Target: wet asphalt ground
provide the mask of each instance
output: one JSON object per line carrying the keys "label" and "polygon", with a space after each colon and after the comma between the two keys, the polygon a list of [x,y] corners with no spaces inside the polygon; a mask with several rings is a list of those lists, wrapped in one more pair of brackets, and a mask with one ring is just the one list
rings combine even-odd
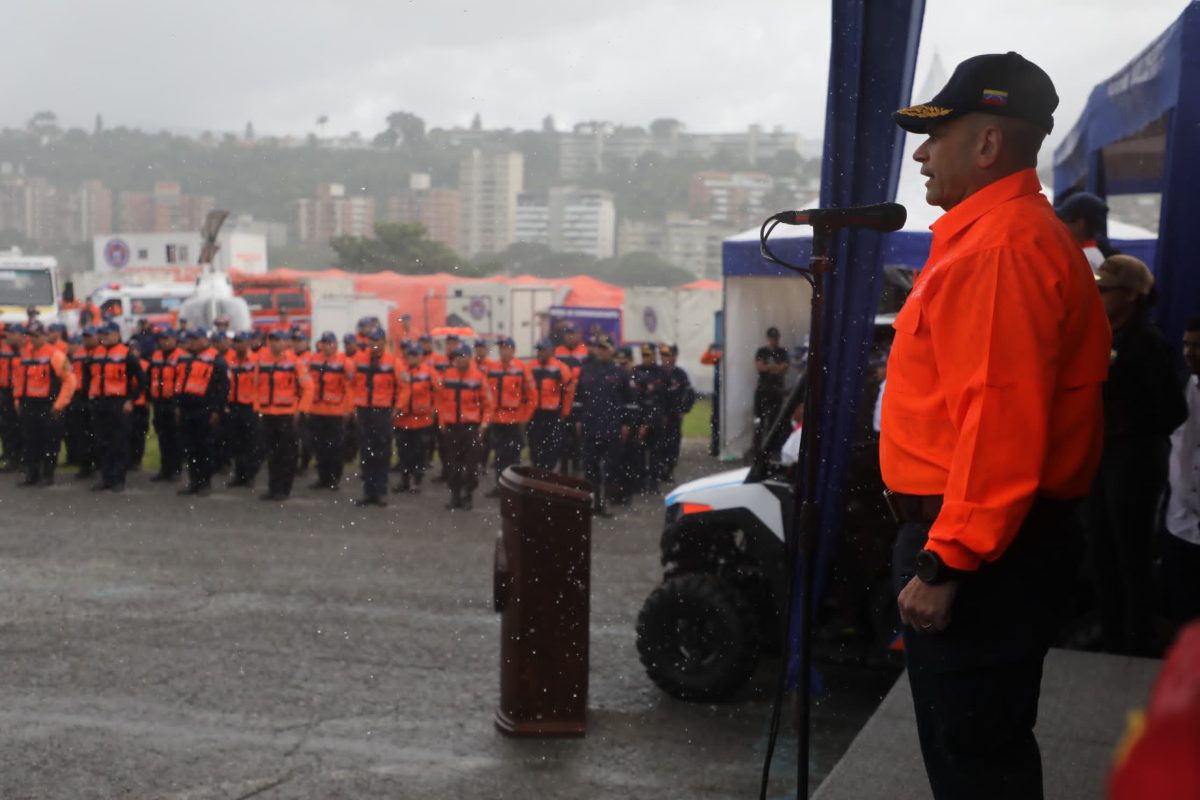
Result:
{"label": "wet asphalt ground", "polygon": [[[20,798],[522,798],[757,798],[776,664],[767,661],[736,703],[701,705],[674,701],[651,685],[637,660],[633,628],[640,605],[660,579],[657,547],[662,521],[661,499],[642,499],[593,530],[591,657],[588,735],[580,740],[513,740],[495,731],[492,718],[498,698],[499,618],[491,609],[494,538],[499,529],[498,501],[477,498],[475,511],[446,513],[444,491],[431,485],[422,496],[393,496],[388,509],[353,507],[358,482],[349,478],[340,493],[309,491],[303,476],[286,504],[259,502],[256,491],[217,489],[209,498],[177,498],[174,489],[134,473],[124,494],[94,493],[64,469],[54,487],[19,490],[15,475],[0,475],[0,799]],[[825,668],[826,693],[816,704],[812,787],[827,773],[890,686],[896,673],[855,667]],[[796,739],[789,705],[769,797],[794,797]],[[721,469],[690,441],[677,475],[682,481]]]}

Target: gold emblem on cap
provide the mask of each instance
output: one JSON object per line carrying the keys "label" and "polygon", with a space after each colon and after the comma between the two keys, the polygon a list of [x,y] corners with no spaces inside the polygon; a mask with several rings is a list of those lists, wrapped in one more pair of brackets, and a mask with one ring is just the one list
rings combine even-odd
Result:
{"label": "gold emblem on cap", "polygon": [[902,115],[920,118],[934,118],[946,116],[952,113],[952,109],[925,104],[915,106],[901,109],[897,113]]}

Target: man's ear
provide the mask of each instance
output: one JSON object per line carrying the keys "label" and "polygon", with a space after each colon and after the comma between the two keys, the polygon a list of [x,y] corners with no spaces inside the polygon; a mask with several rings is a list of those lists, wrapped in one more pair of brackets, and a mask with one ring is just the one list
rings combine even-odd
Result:
{"label": "man's ear", "polygon": [[989,169],[995,165],[999,159],[1004,145],[1004,130],[998,125],[986,125],[979,131],[976,142],[977,152],[977,165],[983,169]]}

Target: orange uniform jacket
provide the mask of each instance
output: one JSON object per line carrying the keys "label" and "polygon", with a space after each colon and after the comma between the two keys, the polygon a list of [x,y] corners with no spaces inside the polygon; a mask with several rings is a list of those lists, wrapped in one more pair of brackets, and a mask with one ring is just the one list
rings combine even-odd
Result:
{"label": "orange uniform jacket", "polygon": [[68,405],[76,387],[76,378],[65,354],[50,344],[44,344],[35,350],[27,345],[23,350],[20,361],[15,363],[14,386],[14,396],[17,400],[53,398],[53,410],[60,411]]}
{"label": "orange uniform jacket", "polygon": [[532,414],[535,400],[535,394],[532,376],[524,363],[514,358],[507,365],[498,360],[488,362],[486,374],[494,403],[494,411],[492,422],[499,424],[513,424],[528,421]]}
{"label": "orange uniform jacket", "polygon": [[119,343],[110,347],[97,347],[91,356],[88,393],[90,398],[111,397],[129,397],[135,400],[144,393],[144,377],[135,370],[131,373],[128,368],[131,351],[128,346]]}
{"label": "orange uniform jacket", "polygon": [[438,416],[439,425],[444,426],[457,423],[472,424],[486,424],[491,421],[494,405],[493,397],[484,374],[472,363],[465,374],[451,367],[439,378],[435,403]]}
{"label": "orange uniform jacket", "polygon": [[1035,171],[1028,169],[1000,180],[969,196],[934,223],[931,254],[896,322],[883,401],[880,457],[884,481],[894,491],[916,495],[944,495],[943,507],[930,532],[927,546],[953,568],[970,570],[999,557],[1013,540],[1036,495],[1060,500],[1085,496],[1098,465],[1103,435],[1101,387],[1106,378],[1111,342],[1110,330],[1088,262],[1043,195]]}
{"label": "orange uniform jacket", "polygon": [[184,352],[177,347],[166,353],[161,349],[157,349],[152,353],[148,370],[148,392],[150,400],[155,401],[165,400],[173,398],[175,393],[176,371],[179,357]]}
{"label": "orange uniform jacket", "polygon": [[418,429],[430,427],[434,422],[434,408],[436,384],[438,377],[427,363],[423,363],[415,368],[410,367],[400,374],[397,395],[395,423],[396,427],[407,429]]}
{"label": "orange uniform jacket", "polygon": [[534,391],[534,411],[558,411],[564,417],[569,416],[572,407],[576,383],[568,366],[556,358],[551,358],[544,364],[536,360],[529,365]]}
{"label": "orange uniform jacket", "polygon": [[398,378],[401,367],[391,355],[384,353],[376,364],[371,362],[369,351],[364,359],[358,360],[353,369],[352,384],[354,405],[359,408],[393,408],[396,404],[398,393]]}
{"label": "orange uniform jacket", "polygon": [[321,416],[341,416],[350,412],[353,408],[351,385],[355,372],[355,361],[342,353],[338,352],[329,357],[318,352],[307,362],[314,387],[310,413]]}
{"label": "orange uniform jacket", "polygon": [[226,356],[230,388],[228,400],[228,405],[254,405],[257,399],[258,391],[258,376],[257,372],[258,354],[248,350],[244,358],[239,358],[236,352],[231,349]]}
{"label": "orange uniform jacket", "polygon": [[291,351],[285,351],[277,357],[269,349],[259,353],[256,366],[256,391],[255,404],[256,410],[265,415],[288,415],[308,411],[311,403],[313,387],[308,371],[303,362]]}
{"label": "orange uniform jacket", "polygon": [[6,343],[0,342],[0,390],[13,388],[13,379],[20,356],[17,350]]}

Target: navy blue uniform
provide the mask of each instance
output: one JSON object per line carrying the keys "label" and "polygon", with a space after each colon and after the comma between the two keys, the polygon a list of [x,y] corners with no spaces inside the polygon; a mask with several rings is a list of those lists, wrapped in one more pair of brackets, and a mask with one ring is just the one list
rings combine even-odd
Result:
{"label": "navy blue uniform", "polygon": [[665,380],[661,405],[661,426],[656,427],[657,433],[653,448],[652,458],[655,481],[671,482],[674,478],[673,473],[679,458],[682,433],[682,423],[684,414],[691,410],[695,400],[695,394],[686,371],[677,366],[660,368]]}
{"label": "navy blue uniform", "polygon": [[[632,452],[631,479],[633,492],[657,491],[658,476],[653,468],[652,453],[660,436],[666,390],[666,375],[657,364],[651,365],[638,365],[633,368],[632,381],[638,412],[638,419],[630,435]],[[646,427],[645,437],[639,435],[639,427]]]}
{"label": "navy blue uniform", "polygon": [[594,486],[597,509],[603,513],[608,482],[615,478],[621,442],[622,414],[631,394],[629,381],[624,371],[614,363],[595,360],[584,363],[580,371],[576,399],[579,404],[579,419],[585,476]]}

